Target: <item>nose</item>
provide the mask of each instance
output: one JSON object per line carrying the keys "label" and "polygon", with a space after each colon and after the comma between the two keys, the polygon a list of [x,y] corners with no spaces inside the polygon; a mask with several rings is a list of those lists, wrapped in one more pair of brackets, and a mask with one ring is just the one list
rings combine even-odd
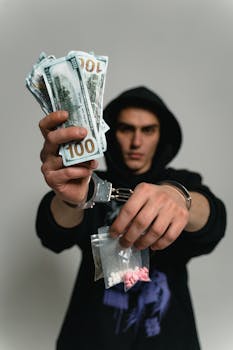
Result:
{"label": "nose", "polygon": [[139,130],[135,130],[132,136],[132,141],[131,143],[133,147],[140,147],[142,143],[142,140],[143,136],[141,131]]}

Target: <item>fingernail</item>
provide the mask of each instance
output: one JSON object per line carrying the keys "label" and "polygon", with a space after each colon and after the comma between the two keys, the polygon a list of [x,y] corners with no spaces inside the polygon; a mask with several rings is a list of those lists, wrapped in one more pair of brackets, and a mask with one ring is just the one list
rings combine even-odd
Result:
{"label": "fingernail", "polygon": [[98,161],[96,160],[91,160],[90,163],[90,168],[95,169],[98,167]]}
{"label": "fingernail", "polygon": [[60,111],[60,115],[62,118],[66,117],[67,118],[69,114],[68,113],[67,111],[63,110]]}
{"label": "fingernail", "polygon": [[80,128],[79,131],[80,136],[82,137],[86,135],[86,129],[82,128]]}
{"label": "fingernail", "polygon": [[116,238],[118,235],[115,231],[109,230],[109,233],[112,238]]}

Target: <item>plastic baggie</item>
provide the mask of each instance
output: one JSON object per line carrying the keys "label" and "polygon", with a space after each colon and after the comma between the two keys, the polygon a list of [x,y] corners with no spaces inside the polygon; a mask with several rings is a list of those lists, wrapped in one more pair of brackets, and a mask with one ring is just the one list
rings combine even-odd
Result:
{"label": "plastic baggie", "polygon": [[96,282],[99,278],[104,278],[105,287],[109,288],[119,283],[123,282],[125,291],[129,290],[132,287],[139,281],[150,281],[149,274],[149,253],[148,249],[141,251],[138,250],[134,247],[125,248],[120,245],[119,238],[111,238],[109,235],[109,226],[105,226],[98,229],[98,234],[91,235],[91,241],[94,264],[95,264],[95,274],[94,278]]}

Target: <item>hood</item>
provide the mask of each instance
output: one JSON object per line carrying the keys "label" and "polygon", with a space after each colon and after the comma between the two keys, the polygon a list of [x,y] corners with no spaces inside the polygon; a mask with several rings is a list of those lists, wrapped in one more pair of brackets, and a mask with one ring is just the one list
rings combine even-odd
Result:
{"label": "hood", "polygon": [[[140,86],[126,91],[121,94],[109,103],[104,110],[103,116],[110,128],[106,135],[108,147],[105,156],[107,167],[109,171],[115,179],[110,179],[114,184],[113,180],[122,186],[128,184],[129,184],[129,177],[133,178],[131,186],[143,181],[150,181],[159,178],[159,174],[171,160],[173,160],[178,152],[182,142],[182,136],[181,129],[177,120],[159,96],[144,86]],[[115,137],[116,124],[118,115],[121,110],[127,107],[136,107],[148,110],[156,114],[160,122],[160,139],[156,153],[153,159],[151,168],[147,173],[139,175],[133,177],[128,168],[124,164],[121,155],[120,149]]]}

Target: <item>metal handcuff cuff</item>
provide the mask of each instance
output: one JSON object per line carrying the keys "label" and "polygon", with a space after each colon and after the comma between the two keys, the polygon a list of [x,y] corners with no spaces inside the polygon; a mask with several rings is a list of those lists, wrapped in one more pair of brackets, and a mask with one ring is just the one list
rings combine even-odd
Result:
{"label": "metal handcuff cuff", "polygon": [[92,175],[91,179],[93,180],[94,186],[94,191],[92,196],[86,203],[79,207],[83,209],[93,208],[96,202],[97,203],[106,203],[112,201],[110,200],[115,200],[119,202],[126,202],[129,198],[133,192],[134,191],[128,188],[113,188],[111,182],[102,179],[93,172]]}
{"label": "metal handcuff cuff", "polygon": [[[111,182],[102,179],[93,172],[91,178],[94,184],[94,190],[92,196],[88,201],[83,204],[79,205],[73,205],[69,203],[65,202],[68,205],[74,207],[78,207],[81,209],[85,209],[92,208],[97,203],[107,203],[111,201],[111,200],[115,200],[119,202],[126,202],[130,197],[133,193],[133,190],[128,188],[113,188]],[[191,204],[192,199],[189,192],[183,185],[176,181],[169,180],[165,180],[158,183],[160,185],[164,184],[171,185],[179,192],[182,194],[185,200],[187,209],[190,210]]]}

